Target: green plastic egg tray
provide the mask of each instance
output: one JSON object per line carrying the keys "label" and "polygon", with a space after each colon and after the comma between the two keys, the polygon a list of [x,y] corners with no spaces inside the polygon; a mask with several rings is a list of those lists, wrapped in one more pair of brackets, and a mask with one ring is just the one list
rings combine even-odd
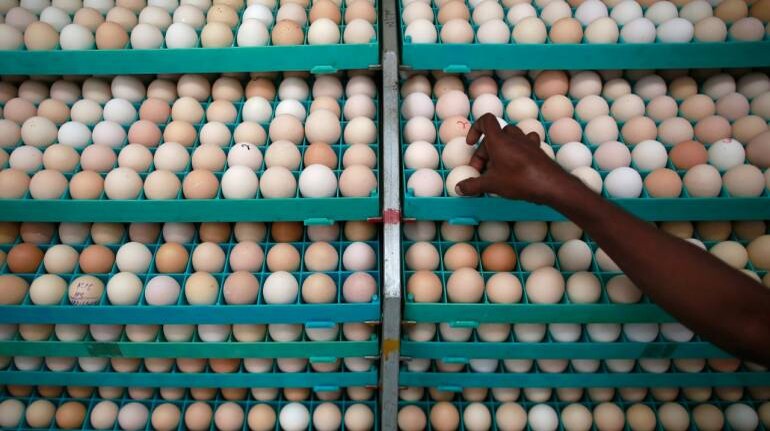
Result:
{"label": "green plastic egg tray", "polygon": [[209,364],[200,372],[184,373],[175,364],[168,372],[149,372],[141,362],[138,369],[130,372],[118,371],[108,364],[103,371],[91,372],[82,370],[76,363],[69,371],[50,371],[43,361],[34,369],[19,369],[13,361],[0,372],[0,380],[8,385],[95,386],[189,387],[330,387],[366,386],[377,384],[376,362],[372,364],[369,370],[360,372],[348,370],[340,360],[336,371],[328,372],[316,372],[311,369],[311,363],[324,364],[335,362],[339,358],[329,357],[311,358],[302,370],[297,372],[282,372],[274,361],[271,370],[263,373],[250,373],[244,366],[242,360],[235,372],[225,373],[216,373]]}
{"label": "green plastic egg tray", "polygon": [[404,386],[423,386],[453,388],[504,387],[533,388],[614,387],[667,387],[744,386],[766,386],[770,384],[770,371],[752,371],[743,366],[733,372],[716,372],[707,367],[699,372],[688,372],[678,369],[672,364],[666,372],[656,373],[643,370],[637,362],[629,373],[618,373],[610,371],[603,361],[597,371],[592,373],[581,373],[575,370],[570,363],[564,372],[556,373],[546,372],[533,363],[532,368],[527,373],[518,373],[510,372],[505,369],[501,360],[493,372],[475,372],[467,364],[467,360],[453,359],[450,363],[463,365],[460,372],[440,372],[433,363],[427,371],[411,372],[403,364],[399,376],[399,383]]}
{"label": "green plastic egg tray", "polygon": [[[406,2],[399,0],[399,17],[402,46],[402,64],[417,70],[441,70],[454,73],[465,73],[473,70],[496,69],[522,70],[529,69],[629,69],[720,68],[726,65],[733,67],[757,67],[770,65],[770,59],[766,54],[770,48],[770,41],[766,34],[764,40],[753,42],[735,41],[729,36],[725,42],[653,43],[624,43],[621,36],[616,44],[597,43],[589,45],[584,38],[580,43],[554,44],[548,36],[545,44],[521,44],[513,41],[503,44],[480,44],[475,36],[479,26],[470,21],[474,32],[473,43],[444,43],[439,39],[442,26],[438,21],[438,7],[431,2],[438,39],[435,43],[415,43],[405,34],[406,26],[401,17]],[[542,7],[533,4],[539,18]],[[469,11],[473,10],[470,3],[466,1]],[[503,18],[511,31],[513,27]],[[509,9],[504,6],[506,17]],[[546,25],[548,31],[551,25]]]}
{"label": "green plastic egg tray", "polygon": [[[675,198],[651,197],[645,186],[639,198],[614,198],[609,196],[604,187],[601,194],[605,198],[629,211],[638,217],[653,221],[682,220],[721,220],[770,219],[770,192],[766,188],[759,197],[742,197],[732,196],[723,185],[718,197],[692,197],[683,185],[681,195]],[[406,184],[414,170],[405,167],[402,157],[404,193],[404,214],[408,217],[422,220],[445,219],[457,224],[475,224],[483,220],[563,220],[564,216],[550,207],[523,201],[505,199],[488,195],[477,197],[451,197],[444,186],[441,197],[417,197]],[[537,121],[543,125],[545,132],[544,142],[557,152],[560,146],[552,142],[548,130],[552,122],[544,119],[539,111]],[[410,145],[405,139],[403,131],[408,120],[400,115],[402,156]],[[451,170],[439,157],[438,172],[444,181]],[[446,144],[437,134],[435,147],[440,156]],[[580,140],[594,153],[598,147],[584,136]],[[610,171],[599,169],[594,159],[591,167],[598,171],[603,181]],[[675,167],[669,158],[666,167],[676,171],[682,179],[685,171]],[[442,122],[435,113],[432,120],[437,133]],[[638,170],[643,179],[652,171],[638,169],[632,160],[631,167]],[[575,113],[573,117],[584,130],[587,123]],[[539,109],[545,101],[536,97],[533,92],[532,97]],[[500,91],[497,95],[506,106],[508,102]],[[514,123],[504,111],[505,122]],[[617,141],[626,143],[620,131]],[[618,121],[618,131],[626,123]],[[672,145],[664,145],[667,151],[671,151]],[[469,122],[474,123],[473,115],[469,114]],[[571,98],[574,107],[579,100]],[[431,97],[435,107],[437,98]],[[607,100],[609,106],[613,100]],[[501,88],[502,81],[498,79]]]}
{"label": "green plastic egg tray", "polygon": [[[313,304],[304,302],[300,293],[292,304],[266,304],[261,290],[254,305],[226,305],[221,287],[230,273],[229,260],[230,252],[236,243],[232,235],[229,241],[218,245],[225,251],[226,258],[223,272],[212,274],[220,284],[220,289],[215,303],[210,305],[188,305],[183,289],[174,305],[149,305],[141,293],[138,303],[133,305],[111,305],[105,289],[97,305],[71,305],[66,293],[57,305],[35,305],[31,302],[28,291],[21,305],[0,305],[0,323],[141,324],[161,324],[218,323],[222,324],[245,323],[310,323],[323,327],[331,322],[356,322],[379,321],[379,297],[377,293],[369,303],[347,303],[342,296],[341,290],[342,284],[352,272],[342,268],[342,253],[350,243],[341,237],[329,243],[336,249],[339,256],[338,269],[326,272],[339,286],[335,303]],[[148,272],[137,275],[144,283],[158,275],[167,275],[173,278],[184,288],[184,282],[194,271],[192,264],[192,250],[201,242],[196,234],[192,242],[183,245],[190,256],[183,273],[158,274],[153,254],[162,243],[159,237],[156,243],[147,245],[153,255]],[[314,271],[309,271],[301,259],[300,267],[292,273],[300,285]],[[30,283],[38,276],[46,273],[42,262],[35,273],[15,274]],[[263,287],[265,279],[271,274],[264,261],[262,268],[253,273]],[[260,245],[266,254],[276,244],[269,231]],[[302,256],[310,242],[305,234],[302,241],[290,243]],[[105,283],[119,271],[114,263],[109,273],[93,274]],[[82,274],[78,265],[72,274],[59,274],[68,283]],[[375,268],[367,272],[380,284],[380,265],[378,257]],[[380,255],[379,244],[377,239],[365,242],[374,249],[376,256]],[[56,234],[49,244],[38,245],[44,251],[60,242]],[[115,253],[128,238],[124,238],[120,243],[105,245]],[[93,243],[90,236],[85,243],[73,246],[79,251]],[[8,266],[5,262],[0,269],[0,274],[10,274]],[[0,245],[0,250],[7,252],[13,245]]]}
{"label": "green plastic egg tray", "polygon": [[[523,268],[518,257],[529,243],[516,240],[514,232],[507,243],[513,247],[517,255],[516,268],[512,272],[520,281],[522,288],[522,297],[519,303],[507,304],[491,303],[485,292],[480,303],[451,303],[447,297],[446,284],[452,271],[446,268],[444,262],[444,252],[455,243],[442,238],[440,229],[436,229],[436,237],[430,242],[439,253],[439,267],[433,271],[442,281],[442,296],[439,303],[416,303],[407,289],[407,283],[414,271],[408,268],[405,253],[414,242],[403,236],[402,241],[403,289],[402,293],[405,299],[404,320],[419,322],[448,322],[458,327],[475,328],[480,323],[612,323],[663,323],[676,321],[644,295],[638,303],[630,304],[613,303],[609,297],[606,288],[607,281],[623,273],[603,271],[593,255],[591,265],[587,270],[598,278],[602,288],[601,295],[596,303],[573,303],[565,292],[559,303],[553,304],[531,303],[524,286],[530,273]],[[474,247],[480,257],[484,249],[491,243],[480,240],[478,233],[474,231],[474,237],[466,243]],[[555,254],[563,243],[553,239],[550,231],[543,243],[549,246]],[[485,280],[497,273],[485,269],[480,259],[477,269]],[[588,245],[594,256],[599,246],[584,235],[581,239]],[[575,272],[562,270],[557,257],[554,267],[561,272],[565,280]],[[762,277],[768,272],[754,268],[750,260],[745,268]],[[737,241],[745,246],[748,242],[733,235],[727,240]],[[705,241],[706,248],[712,247],[717,242]]]}
{"label": "green plastic egg tray", "polygon": [[[111,49],[69,50],[28,51],[24,48],[12,51],[0,51],[0,74],[135,74],[158,73],[209,73],[275,71],[309,71],[316,74],[333,73],[339,70],[369,68],[379,64],[379,26],[376,20],[374,24],[375,37],[366,44],[346,44],[341,41],[347,23],[339,23],[340,39],[333,45],[309,45],[307,39],[309,24],[305,23],[302,27],[304,38],[302,45],[272,45],[252,47],[236,47],[237,25],[233,28],[233,41],[231,46],[220,48],[202,48],[200,40],[201,29],[196,30],[198,40],[195,48],[167,48],[165,39],[159,49],[131,49],[130,40],[124,49]],[[343,3],[340,8],[343,22],[346,7]],[[240,9],[237,14],[240,19],[245,9]],[[305,14],[309,13],[310,6],[306,6]],[[274,23],[267,27],[271,33]],[[278,7],[272,10],[274,18]]]}
{"label": "green plastic egg tray", "polygon": [[[71,221],[119,221],[123,222],[160,221],[265,221],[302,220],[309,224],[328,224],[337,220],[362,220],[379,215],[379,187],[366,197],[343,197],[338,190],[335,197],[323,198],[301,198],[298,186],[293,198],[264,198],[259,190],[255,199],[225,199],[220,186],[214,199],[184,199],[181,188],[175,199],[165,200],[152,200],[147,198],[143,189],[135,200],[110,200],[103,191],[96,200],[77,200],[72,198],[68,188],[59,199],[33,199],[28,191],[23,198],[1,200],[0,220]],[[344,167],[342,161],[344,152],[350,147],[341,136],[339,141],[330,145],[339,159],[334,172],[338,179]],[[207,122],[205,112],[212,100],[200,103],[204,110],[204,117],[195,125],[196,137],[192,145],[186,148],[190,156],[201,145],[198,136],[201,129]],[[235,122],[225,124],[232,134],[236,127],[242,123],[242,110],[245,99],[233,103],[238,113]],[[187,167],[176,174],[180,181],[193,169],[189,161]],[[297,146],[302,156],[310,144],[304,137],[302,142]],[[72,172],[63,173],[68,181],[82,169],[79,163]],[[297,181],[305,163],[300,159],[300,166],[292,172]],[[155,168],[152,162],[149,169],[139,174],[143,181]],[[220,182],[227,167],[226,163],[224,168],[213,173]],[[222,149],[227,153],[236,143],[231,135],[230,142]],[[264,154],[271,142],[268,136],[266,143],[258,148]],[[256,173],[259,178],[266,169],[264,160]],[[370,146],[379,157],[379,145],[377,140]],[[313,99],[308,99],[302,102],[308,112]],[[126,138],[121,146],[115,149],[116,156],[128,142]],[[261,124],[266,133],[275,111],[270,120]],[[170,117],[167,122],[158,125],[162,132],[171,121]],[[154,155],[158,145],[163,143],[163,138],[149,151]],[[271,103],[273,111],[280,101],[275,98]],[[343,118],[341,122],[342,131],[349,122]],[[379,178],[378,164],[372,171]],[[343,96],[339,101],[341,109],[346,100]],[[379,123],[379,114],[375,113],[374,123]],[[138,111],[141,101],[133,105]],[[15,147],[5,149],[9,155]],[[127,133],[130,126],[123,126]],[[7,162],[2,168],[9,167]],[[106,177],[107,171],[100,176]],[[375,97],[374,104],[379,104]]]}
{"label": "green plastic egg tray", "polygon": [[[725,409],[733,404],[740,403],[757,410],[764,402],[747,396],[734,402],[721,400],[715,397],[702,403],[689,400],[680,395],[673,402],[685,408],[689,416],[689,425],[684,430],[695,431],[699,429],[696,425],[693,416],[693,409],[702,404],[710,404],[716,406],[724,413]],[[528,412],[534,405],[544,404],[554,409],[560,418],[564,409],[573,403],[559,400],[554,396],[543,403],[520,399],[515,402]],[[660,407],[666,403],[657,400],[648,394],[640,403],[652,409],[656,417],[657,422],[652,430],[657,431],[665,431],[660,418]],[[489,394],[484,400],[480,401],[488,410],[491,414],[492,422],[490,430],[496,431],[502,429],[498,427],[496,416],[497,411],[504,403],[496,400]],[[399,401],[399,409],[408,406],[417,406],[423,411],[428,419],[432,407],[437,403],[427,397],[417,401]],[[473,428],[467,427],[462,420],[463,414],[466,408],[471,402],[464,399],[458,395],[450,401],[460,414],[459,431],[469,431]],[[576,403],[582,405],[591,411],[601,403],[594,401],[584,394]],[[637,403],[624,400],[616,394],[610,402],[617,405],[625,412],[628,408]],[[557,430],[562,431],[567,430],[566,424],[560,419]],[[729,422],[725,419],[723,430],[733,431],[736,429],[730,427]],[[764,431],[768,429],[761,421],[756,431]],[[428,421],[424,431],[430,431],[435,430]],[[536,429],[528,424],[524,429],[528,431]],[[622,430],[632,430],[627,422]],[[595,424],[588,428],[593,431],[598,430]]]}
{"label": "green plastic egg tray", "polygon": [[[96,391],[88,398],[76,398],[65,396],[50,398],[43,397],[35,393],[25,397],[14,397],[5,392],[0,398],[0,402],[10,399],[17,399],[27,406],[33,402],[42,399],[48,400],[56,406],[72,401],[83,403],[86,408],[86,415],[81,428],[77,430],[89,430],[93,429],[90,422],[93,409],[99,402],[106,400],[114,402],[119,408],[135,401],[147,407],[151,417],[152,412],[156,407],[166,403],[174,404],[181,412],[178,431],[185,431],[185,410],[193,403],[202,402],[210,406],[213,411],[226,402],[233,402],[242,408],[244,413],[244,430],[248,431],[250,426],[245,422],[252,407],[261,404],[267,405],[275,411],[276,419],[275,431],[282,430],[277,419],[281,409],[293,401],[287,400],[281,393],[274,401],[258,401],[249,394],[245,400],[227,400],[218,391],[214,399],[202,401],[197,400],[186,390],[181,398],[173,400],[166,400],[156,391],[147,399],[132,399],[125,393],[120,397],[112,399],[108,398],[101,398]],[[362,404],[370,408],[374,415],[374,424],[373,431],[380,430],[379,413],[376,399],[356,401],[351,400],[347,396],[334,401],[324,401],[316,394],[312,394],[310,398],[299,402],[309,410],[312,424],[312,414],[319,405],[325,402],[330,402],[338,406],[343,415],[350,406],[357,404]],[[8,431],[30,431],[42,428],[31,428],[22,415],[22,420],[17,427],[7,428]],[[59,429],[53,419],[48,427],[42,429],[53,430]],[[212,416],[211,424],[205,429],[212,431],[217,430]],[[152,425],[148,416],[147,426],[142,430],[153,430]],[[323,392],[337,389],[325,388],[319,388],[318,392]],[[117,430],[121,429],[116,419],[113,429]],[[344,420],[340,430],[346,430]]]}

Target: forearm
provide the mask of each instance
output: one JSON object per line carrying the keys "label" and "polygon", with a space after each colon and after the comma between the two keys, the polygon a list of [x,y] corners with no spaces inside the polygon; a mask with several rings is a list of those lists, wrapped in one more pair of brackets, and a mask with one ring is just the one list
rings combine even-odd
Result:
{"label": "forearm", "polygon": [[687,242],[674,237],[639,219],[590,191],[577,180],[570,179],[546,202],[584,229],[637,285],[658,304],[687,326],[733,354],[770,365],[770,351],[766,347],[770,339],[770,291],[742,273],[733,269],[712,255]]}

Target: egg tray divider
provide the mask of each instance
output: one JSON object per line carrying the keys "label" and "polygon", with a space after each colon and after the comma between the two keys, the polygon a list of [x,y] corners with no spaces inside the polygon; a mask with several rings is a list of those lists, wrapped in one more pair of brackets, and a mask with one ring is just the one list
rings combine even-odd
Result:
{"label": "egg tray divider", "polygon": [[[585,69],[651,69],[701,68],[744,67],[762,67],[770,65],[770,59],[766,54],[770,48],[770,40],[766,34],[761,41],[752,42],[732,40],[730,36],[723,42],[710,42],[668,43],[656,41],[652,43],[624,43],[621,36],[616,44],[601,43],[589,44],[583,39],[581,43],[561,44],[553,43],[548,35],[544,44],[520,44],[513,41],[503,44],[478,44],[476,33],[479,27],[469,19],[474,32],[473,43],[443,43],[440,39],[440,32],[443,25],[438,22],[438,7],[431,2],[436,30],[439,35],[435,43],[414,43],[405,33],[407,27],[401,18],[404,8],[404,0],[399,0],[399,18],[403,65],[416,70],[441,70],[452,73],[467,73],[474,70],[497,69],[519,70],[560,69],[568,70]],[[509,8],[502,6],[505,14],[503,20],[509,28],[509,36],[513,28],[505,19]],[[542,9],[534,5],[539,18]],[[473,9],[467,0],[466,5],[472,14]],[[575,7],[570,15],[574,17]],[[546,24],[549,31],[551,26]]]}
{"label": "egg tray divider", "polygon": [[[95,390],[91,397],[85,398],[75,398],[64,396],[53,398],[42,397],[36,394],[25,397],[14,397],[7,393],[3,393],[0,397],[0,402],[9,399],[17,399],[27,406],[33,402],[42,399],[48,400],[57,406],[70,401],[80,402],[86,406],[86,414],[82,427],[78,430],[91,430],[90,416],[94,407],[103,400],[111,400],[120,407],[126,404],[136,402],[143,404],[150,410],[150,415],[157,406],[167,403],[171,403],[179,408],[182,413],[177,431],[183,431],[187,429],[184,424],[184,411],[192,404],[201,401],[195,400],[187,390],[180,400],[165,400],[156,391],[150,398],[143,400],[133,400],[125,394],[121,397],[114,399],[100,398]],[[279,399],[272,401],[258,401],[252,398],[249,393],[247,400],[229,401],[223,398],[221,393],[217,392],[216,398],[203,402],[209,405],[214,411],[222,404],[229,402],[237,403],[244,411],[244,425],[241,431],[250,431],[246,419],[250,410],[254,405],[265,404],[271,407],[276,413],[277,420],[279,410],[292,401],[286,400],[279,392]],[[375,419],[373,431],[379,430],[379,413],[376,400],[356,401],[345,398],[331,402],[339,407],[343,414],[348,407],[355,404],[363,404],[369,407],[374,414]],[[310,412],[312,424],[312,414],[316,407],[324,402],[311,393],[311,399],[304,401],[300,401]],[[31,428],[22,417],[22,422],[15,428],[9,428],[8,431],[37,431],[41,428]],[[50,430],[58,429],[53,419],[48,428],[42,428]],[[213,418],[208,431],[217,431]],[[153,429],[148,416],[147,426],[143,430],[149,431]],[[121,430],[116,420],[112,430]],[[275,431],[281,431],[281,427],[276,420]],[[340,429],[346,430],[343,422]]]}
{"label": "egg tray divider", "polygon": [[[486,195],[479,197],[451,197],[444,186],[441,197],[416,197],[411,188],[407,187],[407,181],[415,169],[409,169],[405,166],[403,156],[408,145],[403,133],[407,120],[400,115],[402,167],[402,179],[404,190],[404,213],[406,217],[421,220],[443,219],[455,224],[474,225],[483,220],[539,220],[548,221],[565,220],[564,216],[550,207],[519,200],[512,200]],[[651,197],[645,186],[639,198],[611,198],[603,186],[601,196],[640,218],[650,221],[697,220],[751,220],[770,218],[770,192],[766,188],[759,197],[732,197],[723,184],[719,197],[691,197],[683,184],[681,195],[676,198]],[[545,101],[532,94],[532,98],[538,106],[538,118],[545,130],[545,141],[556,153],[560,146],[552,143],[548,129],[553,122],[543,118],[540,108]],[[440,157],[445,145],[437,134],[442,122],[435,113],[432,120],[437,133],[435,145]],[[436,170],[444,181],[451,170],[439,159],[439,166]],[[674,170],[682,179],[686,171],[675,167],[669,158],[665,167]],[[599,145],[591,143],[584,134],[580,140],[594,153]],[[598,171],[603,181],[610,171],[599,169],[594,159],[591,168]],[[639,172],[643,180],[652,171],[639,169],[632,160],[631,167]],[[574,112],[573,117],[584,131],[587,123]],[[618,121],[618,142],[625,143],[620,131],[625,122]],[[504,98],[500,90],[497,95],[505,106],[511,101]],[[515,125],[504,110],[504,120]],[[471,123],[475,121],[472,112],[468,118]],[[570,97],[574,107],[579,101]],[[664,145],[669,153],[673,145]],[[432,96],[434,106],[438,100]],[[613,100],[606,100],[610,106]]]}
{"label": "egg tray divider", "polygon": [[[208,364],[202,372],[184,373],[175,365],[167,372],[149,372],[142,362],[137,370],[130,372],[118,372],[109,364],[103,371],[91,372],[82,370],[77,363],[68,371],[50,371],[42,360],[40,365],[35,370],[21,370],[12,363],[0,372],[0,381],[7,385],[99,386],[182,387],[273,387],[277,388],[290,387],[331,387],[368,386],[377,384],[377,365],[375,361],[367,371],[351,371],[340,361],[338,370],[331,372],[314,372],[309,362],[300,372],[281,372],[274,361],[271,370],[263,373],[249,373],[241,361],[237,370],[227,373],[215,373]],[[336,358],[326,357],[313,358],[313,363],[327,363],[334,362]]]}
{"label": "egg tray divider", "polygon": [[[224,199],[220,183],[215,199],[184,199],[181,188],[174,200],[149,200],[142,189],[137,199],[127,200],[109,200],[103,190],[98,200],[73,200],[68,187],[59,199],[33,199],[28,191],[23,198],[0,200],[0,220],[11,221],[27,220],[64,222],[69,221],[119,221],[123,222],[162,221],[176,221],[191,222],[215,220],[220,221],[271,221],[304,220],[306,225],[319,224],[330,224],[336,220],[360,220],[379,216],[379,185],[368,197],[342,197],[338,189],[335,197],[323,198],[301,198],[298,186],[293,198],[264,198],[258,189],[256,199]],[[226,154],[236,143],[232,135],[236,127],[243,122],[242,111],[246,98],[233,103],[237,110],[237,119],[231,123],[225,123],[231,135],[229,144],[223,148]],[[337,166],[333,171],[338,179],[343,169],[342,156],[349,146],[342,135],[337,143],[330,144],[338,159]],[[193,125],[196,131],[196,138],[192,145],[186,148],[190,156],[201,144],[199,139],[200,131],[207,122],[205,111],[214,100],[209,99],[201,104],[205,114],[199,123]],[[379,183],[379,129],[375,142],[369,145],[378,157],[373,172]],[[271,122],[275,116],[275,108],[280,102],[277,98],[270,101],[273,112],[269,121],[260,124],[267,134]],[[302,157],[310,144],[304,137],[297,147]],[[176,174],[180,181],[193,169],[189,160],[186,168]],[[143,181],[156,168],[152,161],[149,168],[139,174]],[[74,171],[63,174],[69,180],[82,169],[79,162]],[[298,169],[291,171],[297,181],[304,165],[302,158]],[[222,170],[213,172],[219,182],[227,168],[227,162]],[[265,144],[259,147],[263,155],[272,141],[268,136]],[[126,136],[122,145],[115,149],[116,156],[129,143]],[[310,98],[302,101],[307,112],[314,99]],[[259,178],[266,168],[264,160],[256,173]],[[162,133],[171,121],[170,116],[166,122],[158,125]],[[349,122],[343,116],[340,121],[342,132]],[[164,142],[161,136],[161,141],[148,150],[154,155],[158,146]],[[379,127],[379,112],[375,111],[374,123]],[[347,99],[343,96],[338,102],[341,109]],[[17,146],[5,149],[8,154],[23,143],[19,142]],[[142,102],[132,103],[138,112]],[[378,107],[378,97],[372,99]],[[126,133],[131,126],[123,126]],[[106,177],[107,172],[102,172],[102,178]],[[7,161],[2,168],[10,166]],[[95,125],[88,125],[92,131]],[[117,161],[112,168],[118,167]]]}
{"label": "egg tray divider", "polygon": [[[515,402],[527,411],[536,405],[545,404],[555,409],[560,418],[562,410],[572,403],[558,400],[554,397],[543,403],[539,403],[528,400],[524,401],[520,400]],[[732,402],[716,399],[712,399],[705,402],[716,406],[723,411],[730,405],[738,403],[746,404],[756,410],[764,402],[746,397],[736,402]],[[495,415],[499,407],[505,403],[495,400],[489,395],[481,403],[489,409],[492,417],[491,431],[499,431]],[[690,426],[686,429],[690,431],[698,431],[693,418],[692,410],[702,403],[691,401],[680,396],[675,402],[683,406],[689,414]],[[648,406],[655,412],[657,421],[654,431],[665,431],[658,418],[658,409],[665,403],[653,399],[649,394],[639,403]],[[436,402],[427,398],[416,401],[399,401],[399,408],[411,405],[419,407],[428,416],[430,410]],[[459,411],[461,417],[465,408],[472,403],[459,396],[451,402]],[[619,406],[625,412],[628,408],[637,403],[624,400],[616,394],[611,402]],[[585,395],[576,403],[584,405],[590,411],[601,403],[593,401]],[[469,430],[460,419],[458,431],[464,431]],[[557,431],[563,431],[567,430],[560,419]],[[726,419],[723,430],[733,431]],[[429,420],[426,425],[425,431],[433,431]],[[767,431],[761,422],[756,431]],[[633,431],[626,422],[623,431]],[[598,431],[596,426],[592,424],[591,431]],[[534,430],[528,425],[524,429],[528,431]]]}
{"label": "egg tray divider", "polygon": [[[507,371],[501,361],[493,372],[476,372],[465,366],[463,370],[458,372],[441,372],[432,363],[429,370],[421,372],[410,372],[403,365],[399,374],[399,381],[402,386],[421,386],[455,388],[492,387],[516,387],[520,388],[537,387],[567,388],[582,387],[668,387],[743,386],[767,386],[770,382],[770,372],[749,371],[743,366],[735,372],[724,373],[712,371],[708,368],[696,373],[680,371],[674,366],[662,373],[645,372],[638,363],[634,365],[634,369],[627,373],[615,373],[610,371],[602,361],[598,370],[592,373],[581,373],[574,370],[571,364],[562,373],[549,373],[540,369],[534,364],[528,372],[516,373]],[[458,360],[459,365],[465,363]]]}
{"label": "egg tray divider", "polygon": [[[97,305],[70,305],[66,292],[57,305],[35,305],[31,302],[28,291],[21,305],[0,305],[0,323],[140,324],[171,324],[208,323],[215,324],[252,323],[302,323],[327,327],[332,323],[379,321],[379,293],[375,295],[370,303],[345,303],[341,290],[342,284],[353,272],[342,268],[342,253],[351,242],[340,238],[330,243],[337,251],[339,258],[337,269],[325,273],[338,283],[337,302],[326,304],[306,304],[301,297],[302,282],[315,271],[307,271],[302,258],[299,270],[291,272],[298,281],[300,288],[297,299],[291,304],[266,304],[262,292],[265,280],[270,274],[265,260],[260,271],[253,273],[260,282],[260,293],[254,305],[229,305],[225,303],[222,286],[230,272],[229,267],[230,250],[236,243],[233,233],[228,243],[219,244],[226,256],[223,272],[212,274],[221,285],[215,305],[189,305],[184,295],[184,282],[194,271],[192,267],[192,250],[200,242],[197,231],[192,243],[183,244],[189,255],[185,271],[181,273],[163,274],[158,273],[155,261],[155,251],[162,243],[159,237],[158,242],[147,246],[153,254],[148,273],[137,274],[144,283],[158,275],[167,275],[175,279],[183,287],[175,305],[148,305],[142,292],[138,303],[134,305],[110,305],[106,290],[107,280],[120,271],[114,263],[109,273],[91,274],[105,283],[105,289]],[[366,272],[374,277],[379,286],[380,281],[379,242],[375,240],[365,242],[373,248],[377,257],[375,269]],[[46,274],[42,261],[35,273],[15,274],[30,283],[38,276]],[[307,246],[311,243],[305,234],[302,241],[290,243],[302,257]],[[260,244],[265,254],[276,244],[270,231]],[[68,283],[82,274],[78,264],[72,274],[59,274]],[[57,233],[49,244],[38,245],[44,251],[59,242]],[[90,236],[85,243],[73,247],[79,252],[93,242]],[[107,245],[115,253],[127,239],[124,233],[124,239],[120,243]],[[11,274],[5,262],[0,269],[0,274]],[[0,245],[0,250],[7,252],[13,245]]]}
{"label": "egg tray divider", "polygon": [[[404,310],[404,320],[416,322],[447,322],[455,327],[476,328],[481,323],[666,323],[677,321],[644,295],[638,303],[629,304],[613,303],[608,296],[606,285],[609,280],[624,273],[603,271],[594,257],[599,245],[584,234],[580,239],[587,243],[592,253],[591,266],[586,270],[598,277],[601,287],[601,295],[597,303],[573,303],[565,292],[560,302],[555,304],[531,303],[524,285],[531,272],[523,269],[519,258],[522,250],[530,243],[517,240],[513,231],[507,243],[513,247],[517,254],[516,268],[512,272],[520,281],[522,288],[521,302],[510,304],[490,303],[485,291],[480,303],[450,303],[447,296],[446,283],[452,271],[444,267],[444,252],[455,243],[442,238],[440,229],[436,230],[437,237],[430,242],[439,253],[439,268],[433,271],[442,281],[442,296],[439,303],[417,303],[407,291],[408,278],[416,271],[407,268],[405,253],[414,242],[402,236],[402,253]],[[476,269],[485,280],[497,273],[484,269],[480,258],[484,248],[493,243],[482,241],[475,231],[472,240],[465,242],[475,248],[479,258],[479,265]],[[555,255],[563,242],[556,241],[549,232],[543,242],[551,248]],[[575,272],[562,270],[557,256],[554,266],[566,279]],[[768,272],[755,268],[749,260],[746,268],[762,277]],[[733,233],[728,240],[739,242],[745,247],[749,242],[738,238]],[[718,241],[703,241],[707,248],[711,248]],[[601,348],[598,346],[616,343],[591,344],[591,349]]]}
{"label": "egg tray divider", "polygon": [[[379,25],[377,15],[374,24],[375,37],[366,44],[346,44],[341,41],[346,25],[344,18],[346,7],[343,3],[340,8],[342,22],[338,26],[341,35],[337,43],[326,45],[309,45],[307,40],[308,22],[301,26],[304,36],[302,45],[273,45],[250,47],[236,46],[236,37],[245,7],[238,11],[239,24],[232,28],[233,41],[230,47],[212,48],[203,48],[200,41],[201,29],[195,30],[198,38],[195,48],[166,48],[165,31],[161,30],[164,40],[159,49],[132,49],[130,40],[123,49],[109,49],[99,50],[94,46],[87,50],[61,50],[59,46],[54,50],[40,51],[29,51],[24,48],[17,50],[0,51],[0,75],[23,74],[41,75],[64,74],[136,74],[159,73],[208,73],[276,71],[309,71],[315,74],[335,73],[340,70],[373,68],[379,65]],[[271,10],[274,18],[278,9],[277,5]],[[268,33],[272,32],[274,23],[268,26]],[[378,12],[378,1],[374,0],[375,8]],[[307,17],[309,11],[309,5],[305,11]]]}

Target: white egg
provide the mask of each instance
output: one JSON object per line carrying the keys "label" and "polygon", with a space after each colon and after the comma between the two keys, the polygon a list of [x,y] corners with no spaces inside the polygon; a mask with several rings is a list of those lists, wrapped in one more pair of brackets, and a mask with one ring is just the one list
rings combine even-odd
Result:
{"label": "white egg", "polygon": [[601,0],[586,0],[577,7],[574,16],[583,26],[587,26],[597,19],[608,16],[607,6]]}
{"label": "white egg", "polygon": [[621,30],[620,34],[622,39],[625,43],[649,43],[654,42],[656,34],[655,24],[647,18],[636,18],[625,24]]}
{"label": "white egg", "polygon": [[620,167],[611,171],[606,177],[604,182],[606,191],[611,197],[620,198],[636,198],[640,196],[642,192],[643,184],[640,174],[634,169],[627,167]]}
{"label": "white egg", "polygon": [[650,7],[648,7],[645,13],[645,17],[653,22],[654,24],[659,25],[678,16],[678,11],[676,5],[669,1],[665,0],[661,0],[653,3]]}
{"label": "white egg", "polygon": [[613,7],[610,13],[610,17],[616,21],[618,25],[622,26],[635,19],[643,17],[643,11],[639,3],[633,0],[624,0]]}
{"label": "white egg", "polygon": [[267,26],[270,26],[273,22],[273,16],[272,11],[263,5],[259,4],[251,4],[244,10],[242,16],[242,20],[255,19],[261,22]]}
{"label": "white egg", "polygon": [[62,30],[60,34],[60,48],[63,50],[87,50],[93,48],[95,40],[94,36],[88,28],[78,24],[67,24]]}
{"label": "white egg", "polygon": [[259,182],[256,174],[252,168],[242,165],[236,165],[228,168],[223,175],[221,180],[222,194],[225,199],[251,199],[255,197],[257,193]]}
{"label": "white egg", "polygon": [[166,31],[165,40],[167,48],[173,49],[176,48],[192,48],[196,46],[198,42],[198,36],[194,28],[188,24],[180,23],[172,23]]}
{"label": "white egg", "polygon": [[268,44],[270,38],[267,26],[261,21],[254,19],[249,19],[247,20],[243,20],[237,31],[236,42],[238,46],[264,46]]}
{"label": "white egg", "polygon": [[721,171],[725,171],[736,166],[743,164],[745,160],[745,150],[741,143],[733,139],[728,138],[717,141],[708,148],[709,163]]}
{"label": "white egg", "polygon": [[337,179],[333,171],[325,165],[317,164],[313,164],[304,168],[299,177],[298,185],[300,192],[303,197],[333,197],[337,191]]}
{"label": "white egg", "polygon": [[673,18],[657,26],[657,37],[660,42],[679,43],[691,42],[694,34],[694,25],[689,21],[682,18]]}
{"label": "white egg", "polygon": [[668,160],[668,155],[664,146],[660,142],[652,140],[645,140],[633,147],[632,154],[632,160],[637,168],[643,170],[653,170],[665,167]]}
{"label": "white egg", "polygon": [[58,131],[58,139],[59,143],[73,147],[80,150],[90,143],[91,133],[87,126],[81,123],[73,121],[69,121],[61,125]]}

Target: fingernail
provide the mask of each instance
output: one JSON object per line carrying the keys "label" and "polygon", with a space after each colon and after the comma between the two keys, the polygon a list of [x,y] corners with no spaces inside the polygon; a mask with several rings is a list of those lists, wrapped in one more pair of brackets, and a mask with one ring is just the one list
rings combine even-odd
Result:
{"label": "fingernail", "polygon": [[463,193],[459,184],[458,183],[455,187],[455,191],[458,195],[462,195]]}

